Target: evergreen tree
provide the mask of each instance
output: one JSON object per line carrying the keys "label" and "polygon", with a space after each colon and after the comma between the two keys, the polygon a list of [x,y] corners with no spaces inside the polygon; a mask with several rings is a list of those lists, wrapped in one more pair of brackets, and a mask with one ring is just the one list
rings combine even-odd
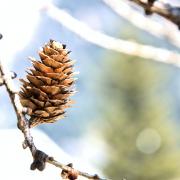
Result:
{"label": "evergreen tree", "polygon": [[104,76],[105,81],[101,93],[104,89],[104,101],[103,122],[104,126],[102,131],[105,139],[108,145],[108,153],[107,163],[104,168],[104,173],[110,178],[114,180],[119,180],[123,177],[129,180],[171,180],[176,177],[180,177],[179,173],[180,161],[180,156],[177,145],[177,137],[174,131],[172,122],[170,118],[170,111],[168,105],[168,101],[166,93],[162,91],[162,82],[164,74],[161,72],[159,64],[146,61],[133,57],[118,55],[106,61],[107,67]]}

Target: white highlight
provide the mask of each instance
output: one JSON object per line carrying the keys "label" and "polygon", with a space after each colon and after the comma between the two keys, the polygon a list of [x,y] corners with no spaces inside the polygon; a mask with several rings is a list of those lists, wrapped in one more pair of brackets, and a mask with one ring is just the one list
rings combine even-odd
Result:
{"label": "white highlight", "polygon": [[[3,39],[0,42],[1,55],[0,56],[1,60],[6,62],[6,64],[11,65],[14,56],[17,52],[22,50],[30,41],[35,31],[39,21],[40,17],[40,11],[45,2],[47,2],[46,0],[33,0],[29,1],[19,0],[15,0],[13,1],[9,0],[3,1],[5,0],[0,0],[0,33],[4,34],[3,35]],[[49,0],[47,1],[51,1],[53,0]]]}

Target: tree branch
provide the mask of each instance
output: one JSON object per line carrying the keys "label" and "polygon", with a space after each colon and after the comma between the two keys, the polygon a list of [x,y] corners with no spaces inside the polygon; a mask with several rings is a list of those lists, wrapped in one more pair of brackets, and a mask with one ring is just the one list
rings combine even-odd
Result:
{"label": "tree branch", "polygon": [[139,44],[135,42],[118,39],[107,35],[98,31],[94,30],[85,24],[78,20],[73,17],[65,11],[60,9],[55,6],[51,4],[47,4],[44,8],[49,16],[51,17],[63,25],[70,30],[78,35],[82,38],[90,42],[99,46],[107,49],[112,50],[126,54],[136,56],[161,62],[175,65],[180,67],[180,54],[179,54],[175,52],[160,48],[157,48],[152,46]]}
{"label": "tree branch", "polygon": [[147,15],[149,15],[153,13],[155,13],[161,16],[177,25],[180,30],[180,7],[175,7],[167,3],[162,2],[164,1],[153,0],[157,2],[153,3],[147,3],[151,1],[147,0],[147,2],[145,2],[142,0],[128,0],[131,1],[142,7],[145,11]]}
{"label": "tree branch", "polygon": [[129,6],[125,1],[115,0],[102,0],[105,4],[111,8],[115,13],[127,20],[134,25],[139,28],[151,34],[156,37],[164,39],[163,38],[167,39],[171,44],[172,44],[179,48],[180,48],[180,43],[179,32],[175,26],[166,26],[166,28],[164,28],[164,24],[160,24],[160,23],[153,20],[141,14]]}
{"label": "tree branch", "polygon": [[75,178],[76,180],[79,175],[89,179],[100,180],[104,180],[95,174],[96,175],[90,175],[87,173],[82,172],[73,168],[72,165],[73,164],[65,165],[55,160],[54,159],[54,158],[49,156],[45,153],[44,152],[37,149],[33,141],[33,137],[31,135],[29,125],[29,121],[26,119],[25,114],[25,110],[21,105],[18,93],[15,88],[13,84],[12,77],[9,72],[5,70],[3,64],[2,66],[2,62],[0,62],[0,79],[2,84],[4,84],[8,93],[12,103],[17,116],[18,123],[18,127],[22,132],[24,136],[25,141],[24,139],[23,145],[24,149],[28,147],[30,150],[33,158],[33,162],[31,165],[31,170],[33,170],[37,169],[41,171],[45,168],[45,163],[48,163],[53,165],[63,170],[61,174],[63,179],[69,179],[74,180]]}

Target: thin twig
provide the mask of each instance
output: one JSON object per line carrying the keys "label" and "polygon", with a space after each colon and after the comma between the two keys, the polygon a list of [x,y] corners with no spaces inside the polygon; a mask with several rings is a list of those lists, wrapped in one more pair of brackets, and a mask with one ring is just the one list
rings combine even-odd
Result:
{"label": "thin twig", "polygon": [[[47,161],[48,163],[53,164],[53,165],[62,169],[66,171],[71,171],[72,169],[72,168],[57,161],[53,159],[49,158]],[[89,173],[83,172],[76,170],[79,175],[89,179],[100,180],[108,180],[106,179],[100,178],[97,174],[93,175],[94,176],[87,174]]]}
{"label": "thin twig", "polygon": [[13,82],[11,77],[6,75],[8,74],[5,70],[3,64],[2,66],[2,62],[0,62],[0,69],[1,77],[3,80],[5,86],[10,98],[17,116],[18,122],[18,127],[22,132],[24,135],[24,137],[28,146],[29,147],[32,154],[32,156],[34,156],[36,149],[36,148],[33,142],[33,139],[30,133],[29,125],[28,121],[23,113],[23,108],[20,102],[19,98],[18,93],[13,85]]}
{"label": "thin twig", "polygon": [[[33,157],[33,162],[31,165],[31,169],[33,170],[37,168],[37,169],[42,170],[45,168],[45,164],[46,162],[55,166],[61,169],[66,172],[71,174],[75,172],[77,176],[79,175],[85,177],[89,179],[99,180],[103,180],[103,178],[101,178],[97,175],[91,175],[87,173],[82,172],[71,167],[67,165],[65,165],[55,160],[54,159],[43,152],[37,149],[33,141],[33,137],[31,135],[29,126],[29,122],[26,118],[24,112],[24,110],[20,102],[19,96],[13,85],[12,77],[7,74],[9,74],[4,68],[4,67],[0,61],[0,79],[1,77],[3,83],[5,86],[10,98],[17,116],[18,123],[18,127],[22,132],[24,136],[25,140],[23,144],[24,148],[29,148]],[[44,161],[44,162],[45,163],[40,165],[43,165],[38,167],[39,162],[36,164],[37,161]],[[40,163],[44,163],[42,162],[40,162]]]}
{"label": "thin twig", "polygon": [[153,13],[155,13],[161,16],[177,25],[180,30],[180,7],[175,7],[162,1],[159,1],[157,0],[155,3],[154,2],[150,8],[148,3],[143,1],[144,0],[128,0],[131,1],[142,7],[146,12],[147,8],[150,14]]}
{"label": "thin twig", "polygon": [[179,32],[175,26],[170,26],[172,25],[168,24],[165,29],[164,26],[165,20],[162,24],[151,19],[143,15],[139,12],[133,9],[126,1],[127,0],[102,0],[105,4],[109,6],[115,13],[127,20],[134,25],[139,28],[151,34],[156,37],[161,38],[167,39],[170,43],[180,48],[180,40],[179,36],[180,36]]}
{"label": "thin twig", "polygon": [[171,64],[178,66],[180,66],[180,54],[177,53],[172,51],[147,45],[143,45],[136,42],[119,39],[107,35],[103,33],[96,30],[94,30],[82,22],[76,19],[66,12],[66,11],[62,10],[51,4],[50,4],[45,7],[45,9],[48,15],[63,25],[70,30],[78,35],[82,38],[88,41],[101,47],[119,52],[130,55],[132,55],[161,62]]}

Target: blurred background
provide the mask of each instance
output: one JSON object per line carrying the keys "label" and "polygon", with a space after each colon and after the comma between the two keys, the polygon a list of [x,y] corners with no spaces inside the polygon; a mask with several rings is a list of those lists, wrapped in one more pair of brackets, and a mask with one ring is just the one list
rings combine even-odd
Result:
{"label": "blurred background", "polygon": [[[35,129],[42,131],[53,141],[67,154],[72,157],[81,160],[89,165],[103,176],[110,179],[117,180],[124,178],[128,180],[180,180],[180,124],[179,120],[180,116],[180,72],[178,68],[174,66],[115,51],[105,48],[99,46],[86,40],[73,31],[74,26],[70,24],[70,29],[51,16],[47,9],[50,3],[70,14],[71,16],[84,23],[96,31],[102,32],[111,36],[125,40],[167,49],[180,54],[180,46],[173,43],[165,36],[158,37],[149,32],[138,27],[129,20],[119,15],[102,0],[83,1],[79,0],[74,1],[70,0],[52,0],[46,1],[36,0],[26,1],[22,0],[6,1],[1,0],[0,11],[0,31],[3,35],[3,39],[0,41],[1,53],[0,57],[7,67],[18,74],[18,78],[24,78],[26,74],[25,70],[32,65],[27,56],[32,56],[38,59],[38,49],[51,39],[67,44],[67,48],[73,52],[69,56],[76,61],[75,70],[80,72],[76,85],[77,93],[72,97],[76,102],[73,107],[67,110],[67,117],[53,124],[43,124]],[[16,128],[16,117],[14,111],[4,87],[0,87],[0,130]],[[168,27],[176,30],[175,25],[153,14],[149,19],[158,23],[165,27],[163,31],[167,31]],[[144,11],[131,3],[129,7],[144,17]],[[171,0],[169,3],[179,5],[179,1]],[[17,88],[20,88],[20,84],[17,78],[15,81]],[[126,4],[127,0],[118,0]],[[58,17],[66,22],[65,17]]]}

